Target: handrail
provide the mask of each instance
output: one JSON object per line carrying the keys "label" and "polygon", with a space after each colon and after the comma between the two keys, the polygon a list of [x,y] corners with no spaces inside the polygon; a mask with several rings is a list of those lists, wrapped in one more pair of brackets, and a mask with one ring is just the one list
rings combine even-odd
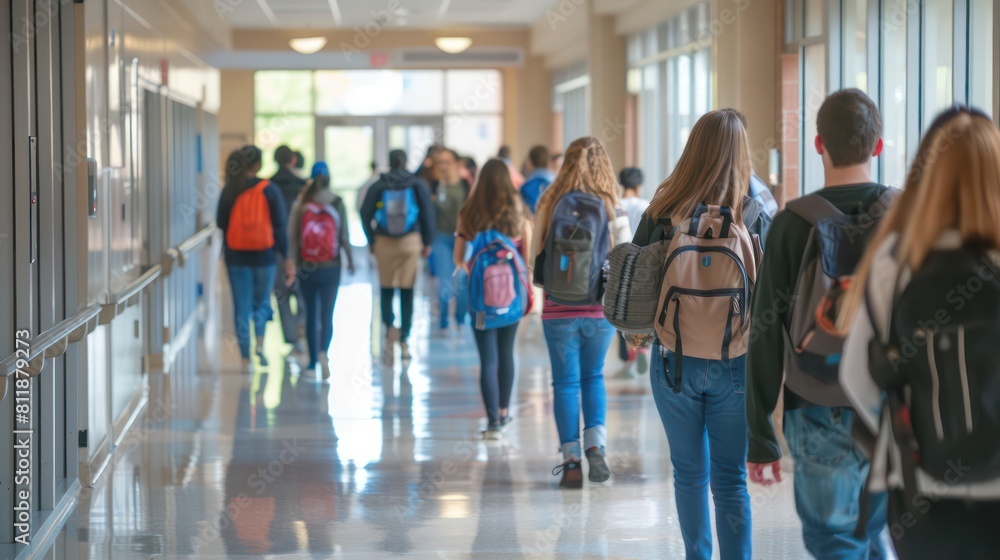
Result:
{"label": "handrail", "polygon": [[[32,376],[37,375],[41,368],[41,364],[45,358],[56,357],[64,353],[68,343],[79,341],[96,327],[96,319],[101,311],[101,305],[94,304],[80,312],[63,320],[32,339],[29,346],[28,367],[22,369]],[[18,369],[16,365],[21,358],[14,352],[0,363],[0,377],[9,377],[15,374]]]}
{"label": "handrail", "polygon": [[204,243],[209,240],[217,228],[215,222],[213,221],[177,246],[177,251],[182,255],[186,256],[198,248]]}
{"label": "handrail", "polygon": [[138,297],[140,293],[157,279],[161,276],[162,269],[161,265],[157,264],[152,266],[141,275],[130,283],[128,287],[122,292],[116,296],[114,300],[101,305],[99,324],[107,324],[119,313],[126,307],[134,304],[138,301]]}

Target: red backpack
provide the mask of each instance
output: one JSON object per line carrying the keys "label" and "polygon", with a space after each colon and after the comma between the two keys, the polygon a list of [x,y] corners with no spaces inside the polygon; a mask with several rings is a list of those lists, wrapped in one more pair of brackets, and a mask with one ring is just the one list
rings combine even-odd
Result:
{"label": "red backpack", "polygon": [[271,249],[274,245],[273,227],[271,220],[270,206],[263,192],[269,184],[269,180],[262,180],[253,187],[241,193],[237,198],[232,208],[226,235],[226,243],[230,250],[247,251],[263,251]]}
{"label": "red backpack", "polygon": [[316,263],[327,262],[336,258],[338,254],[338,237],[340,222],[339,213],[331,206],[309,202],[304,207],[302,218],[300,248],[300,257],[302,261]]}

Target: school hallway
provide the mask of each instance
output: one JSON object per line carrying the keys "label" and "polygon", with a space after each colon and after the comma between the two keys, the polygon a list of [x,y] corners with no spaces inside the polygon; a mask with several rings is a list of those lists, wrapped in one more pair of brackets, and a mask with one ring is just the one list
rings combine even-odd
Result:
{"label": "school hallway", "polygon": [[[410,367],[372,368],[369,350],[373,304],[369,273],[363,269],[341,287],[336,310],[330,384],[307,378],[282,358],[288,353],[275,322],[269,324],[266,351],[272,367],[255,366],[252,375],[238,373],[238,354],[224,342],[232,339],[228,284],[222,270],[216,283],[218,303],[198,335],[206,365],[218,351],[222,367],[151,375],[147,407],[118,450],[125,451],[94,488],[83,493],[45,558],[99,558],[120,559],[264,557],[271,558],[683,558],[684,551],[677,519],[666,438],[643,374],[633,381],[608,379],[608,450],[614,479],[605,484],[586,483],[583,491],[561,490],[550,470],[560,462],[552,406],[548,357],[538,314],[525,321],[518,334],[518,369],[513,423],[500,441],[483,441],[480,432],[485,426],[478,376],[478,359],[471,331],[432,337],[427,281],[417,302]],[[805,558],[789,482],[770,488],[752,486],[754,559]],[[609,377],[620,368],[613,344],[607,367]]]}

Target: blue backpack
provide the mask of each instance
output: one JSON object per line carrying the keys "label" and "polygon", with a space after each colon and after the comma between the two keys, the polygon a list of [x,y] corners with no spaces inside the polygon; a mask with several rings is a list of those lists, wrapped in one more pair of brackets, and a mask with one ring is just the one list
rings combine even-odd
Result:
{"label": "blue backpack", "polygon": [[419,212],[419,208],[412,186],[408,185],[402,188],[388,188],[383,191],[381,200],[377,204],[375,218],[381,229],[390,236],[399,237],[411,232],[416,225]]}
{"label": "blue backpack", "polygon": [[516,323],[527,313],[529,302],[529,288],[527,270],[524,261],[515,244],[506,236],[495,230],[488,230],[479,233],[472,242],[472,256],[469,277],[469,309],[475,321],[474,326],[479,330],[502,328]]}
{"label": "blue backpack", "polygon": [[537,204],[539,199],[551,182],[543,177],[539,176],[531,179],[526,182],[521,186],[520,190],[523,201],[533,215],[537,210]]}
{"label": "blue backpack", "polygon": [[556,202],[544,248],[536,260],[536,274],[541,270],[540,284],[544,287],[547,297],[557,304],[569,306],[602,306],[604,292],[603,269],[611,248],[608,213],[604,201],[598,196],[581,192],[569,192]]}

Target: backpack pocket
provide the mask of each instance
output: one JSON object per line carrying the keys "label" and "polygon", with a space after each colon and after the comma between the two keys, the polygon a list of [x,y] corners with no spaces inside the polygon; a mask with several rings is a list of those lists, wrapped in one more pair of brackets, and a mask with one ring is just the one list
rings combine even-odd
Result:
{"label": "backpack pocket", "polygon": [[582,301],[588,299],[591,290],[593,257],[593,241],[587,232],[581,230],[583,239],[562,238],[558,237],[554,240],[554,252],[550,257],[552,274],[548,291],[553,295],[564,300],[575,301]]}
{"label": "backpack pocket", "polygon": [[504,309],[509,308],[516,298],[515,279],[511,264],[503,262],[489,265],[484,272],[483,300],[486,307],[497,309]]}
{"label": "backpack pocket", "polygon": [[724,360],[736,357],[730,355],[730,346],[735,336],[741,336],[742,330],[741,298],[744,290],[738,289],[700,290],[672,288],[667,293],[657,320],[658,336],[663,345],[677,354],[705,359]]}

